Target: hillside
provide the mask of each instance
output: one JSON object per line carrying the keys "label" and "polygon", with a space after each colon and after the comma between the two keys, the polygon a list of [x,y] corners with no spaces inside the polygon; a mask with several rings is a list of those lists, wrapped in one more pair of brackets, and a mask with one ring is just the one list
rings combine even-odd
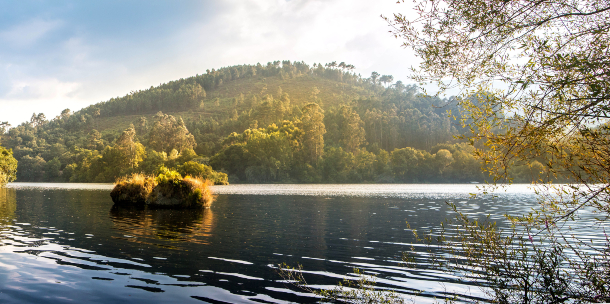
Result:
{"label": "hillside", "polygon": [[199,163],[227,173],[232,182],[441,182],[482,180],[479,163],[472,157],[472,147],[450,143],[461,130],[456,120],[449,119],[448,112],[458,115],[457,103],[421,95],[417,87],[393,81],[392,76],[373,73],[368,79],[351,73],[352,66],[341,63],[307,65],[302,62],[277,61],[264,65],[241,65],[208,71],[204,74],[173,81],[98,103],[73,113],[68,108],[59,116],[49,120],[42,114],[34,114],[31,120],[8,130],[2,137],[2,145],[12,149],[19,162],[18,181],[111,182],[118,176],[132,172],[153,173],[159,166],[178,167],[190,163]]}

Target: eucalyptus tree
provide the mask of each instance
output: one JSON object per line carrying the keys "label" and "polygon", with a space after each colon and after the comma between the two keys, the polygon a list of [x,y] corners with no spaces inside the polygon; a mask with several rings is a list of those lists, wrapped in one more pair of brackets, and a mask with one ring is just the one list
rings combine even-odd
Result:
{"label": "eucalyptus tree", "polygon": [[339,123],[340,143],[346,152],[357,153],[361,146],[366,143],[365,135],[366,135],[364,128],[363,129],[364,124],[359,115],[351,108],[346,106],[342,106],[340,110],[341,114]]}
{"label": "eucalyptus tree", "polygon": [[324,155],[324,135],[326,132],[325,126],[323,121],[324,117],[323,111],[317,103],[311,103],[302,108],[301,127],[303,134],[303,149],[306,161],[312,165],[317,164],[318,160]]}
{"label": "eucalyptus tree", "polygon": [[148,136],[148,146],[156,151],[169,153],[171,150],[176,149],[179,153],[185,149],[192,149],[196,147],[196,143],[193,135],[189,132],[181,118],[176,119],[174,116],[159,112],[153,117],[156,121],[150,130]]}
{"label": "eucalyptus tree", "polygon": [[120,155],[121,162],[121,167],[128,168],[132,169],[138,167],[138,165],[143,159],[145,154],[145,150],[144,146],[140,143],[136,141],[136,133],[135,128],[132,123],[126,130],[125,129],[116,141],[114,148],[118,150]]}

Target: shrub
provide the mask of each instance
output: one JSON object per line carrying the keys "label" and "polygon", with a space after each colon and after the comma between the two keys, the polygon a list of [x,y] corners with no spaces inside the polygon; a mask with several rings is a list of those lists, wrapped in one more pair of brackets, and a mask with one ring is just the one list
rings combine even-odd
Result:
{"label": "shrub", "polygon": [[147,199],[157,185],[157,181],[155,177],[141,174],[131,174],[133,175],[118,178],[113,189],[110,194],[114,202],[120,204],[140,205],[144,205]]}
{"label": "shrub", "polygon": [[216,185],[228,185],[228,177],[226,173],[218,172],[213,170],[212,167],[193,161],[189,161],[178,167],[177,171],[184,176],[191,175],[189,176],[200,177],[203,179],[207,179],[211,181]]}
{"label": "shrub", "polygon": [[177,183],[182,180],[182,178],[181,174],[176,171],[172,170],[169,169],[164,166],[162,166],[157,170],[157,174],[156,181],[159,184],[172,184]]}
{"label": "shrub", "polygon": [[158,169],[158,173],[156,177],[139,174],[133,174],[128,177],[123,177],[116,180],[115,186],[111,193],[111,196],[115,204],[140,206],[161,207],[194,208],[209,207],[214,199],[210,186],[213,185],[212,181],[198,177],[194,177],[186,176],[184,179],[178,172],[162,166]]}
{"label": "shrub", "polygon": [[194,177],[187,176],[183,180],[190,193],[188,197],[187,197],[193,204],[200,205],[205,207],[209,207],[214,199],[214,196],[209,188],[214,184],[210,180],[197,177],[193,178]]}

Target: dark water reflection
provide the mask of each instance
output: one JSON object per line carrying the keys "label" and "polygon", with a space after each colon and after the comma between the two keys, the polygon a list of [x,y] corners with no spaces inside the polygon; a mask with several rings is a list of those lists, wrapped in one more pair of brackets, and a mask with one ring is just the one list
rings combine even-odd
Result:
{"label": "dark water reflection", "polygon": [[[409,249],[414,241],[406,226],[407,219],[412,226],[423,230],[436,228],[439,222],[451,214],[444,202],[453,201],[469,214],[482,216],[492,212],[497,219],[504,213],[520,212],[532,206],[533,194],[524,188],[496,198],[471,199],[460,185],[438,185],[414,192],[396,185],[370,195],[347,196],[343,193],[324,195],[327,190],[310,185],[302,188],[313,194],[287,195],[291,188],[272,186],[270,192],[282,195],[264,195],[264,186],[224,188],[229,194],[220,194],[211,208],[206,210],[149,210],[114,208],[108,190],[51,187],[35,188],[21,186],[0,190],[0,303],[57,303],[80,302],[180,303],[189,302],[230,303],[253,303],[317,302],[316,298],[284,284],[272,266],[283,262],[291,265],[302,264],[306,272],[306,279],[313,285],[331,287],[357,267],[370,274],[377,274],[379,288],[391,288],[418,302],[433,302],[434,297],[443,297],[445,291],[454,291],[466,296],[481,296],[477,288],[459,284],[444,274],[426,270],[426,264],[417,269],[407,269],[401,265],[402,252]],[[374,184],[354,188],[366,194],[363,187],[374,189]]]}
{"label": "dark water reflection", "polygon": [[156,242],[145,241],[157,239],[184,242],[197,243],[206,245],[210,244],[207,240],[211,235],[214,218],[212,209],[194,210],[147,209],[119,207],[113,206],[110,212],[110,216],[114,225],[114,229],[122,231],[125,233],[123,240],[144,244],[165,246]]}

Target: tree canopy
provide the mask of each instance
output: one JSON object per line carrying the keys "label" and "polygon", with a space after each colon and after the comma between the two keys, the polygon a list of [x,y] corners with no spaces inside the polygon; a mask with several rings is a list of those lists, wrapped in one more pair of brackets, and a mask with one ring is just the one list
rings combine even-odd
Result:
{"label": "tree canopy", "polygon": [[[449,110],[457,110],[451,98],[442,99],[423,95],[418,87],[397,81],[392,85],[393,77],[376,73],[367,78],[353,73],[353,66],[344,62],[308,65],[302,62],[276,61],[265,64],[231,66],[137,91],[74,112],[66,108],[59,116],[49,119],[42,113],[34,114],[30,120],[12,128],[1,123],[1,142],[13,151],[20,164],[17,176],[19,181],[78,182],[111,182],[118,176],[136,172],[151,174],[161,165],[175,169],[191,161],[228,173],[231,181],[252,182],[396,182],[400,181],[431,182],[483,181],[484,177],[478,172],[479,162],[469,157],[456,158],[440,173],[433,164],[439,143],[454,155],[466,151],[452,137],[465,131],[457,124],[451,122],[447,115]],[[421,161],[434,170],[406,176],[392,169],[392,153],[408,147],[428,156]],[[455,174],[457,166],[473,174],[466,176]]]}

